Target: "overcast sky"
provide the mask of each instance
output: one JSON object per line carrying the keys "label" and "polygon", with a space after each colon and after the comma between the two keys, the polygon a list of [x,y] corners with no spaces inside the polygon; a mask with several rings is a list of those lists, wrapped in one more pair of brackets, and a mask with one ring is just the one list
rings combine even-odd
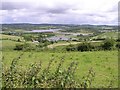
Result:
{"label": "overcast sky", "polygon": [[118,21],[118,1],[120,0],[2,0],[2,7],[0,10],[0,18],[1,22],[0,23],[35,23],[39,24],[43,23],[62,24],[96,24],[117,25]]}

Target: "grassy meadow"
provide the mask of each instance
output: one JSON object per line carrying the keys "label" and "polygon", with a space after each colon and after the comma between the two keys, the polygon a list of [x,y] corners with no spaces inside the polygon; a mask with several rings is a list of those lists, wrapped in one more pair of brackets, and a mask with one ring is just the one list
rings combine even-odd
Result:
{"label": "grassy meadow", "polygon": [[98,35],[94,37],[92,37],[92,39],[95,38],[112,38],[117,39],[118,37],[119,32],[116,32],[112,31],[110,32],[106,32],[102,34]]}
{"label": "grassy meadow", "polygon": [[92,87],[105,87],[109,86],[109,85],[111,81],[113,82],[113,86],[112,87],[116,88],[118,85],[118,66],[118,52],[116,51],[104,51],[86,52],[78,52],[60,53],[56,53],[38,52],[22,52],[14,51],[12,52],[3,52],[2,54],[3,67],[5,67],[5,69],[9,68],[11,63],[13,59],[17,57],[22,53],[24,53],[24,54],[18,62],[18,68],[24,71],[29,65],[34,63],[37,62],[41,61],[42,63],[42,68],[45,68],[49,61],[53,58],[54,58],[54,61],[52,65],[52,70],[53,70],[57,67],[58,63],[63,56],[64,58],[63,69],[69,65],[71,63],[69,62],[75,61],[79,63],[76,72],[76,77],[78,80],[82,78],[83,76],[87,74],[89,69],[92,67],[95,73],[95,79],[92,83]]}
{"label": "grassy meadow", "polygon": [[[64,62],[62,65],[62,70],[66,69],[72,61],[74,61],[78,63],[78,66],[76,70],[75,77],[78,83],[79,82],[80,82],[83,77],[87,75],[90,68],[92,68],[95,73],[95,76],[90,87],[93,88],[107,88],[110,86],[113,88],[117,88],[118,86],[118,52],[117,50],[99,51],[95,51],[77,52],[78,51],[72,52],[56,52],[38,51],[40,52],[32,51],[17,51],[13,50],[16,44],[24,43],[15,41],[22,37],[11,36],[9,35],[2,35],[3,39],[1,43],[2,45],[2,61],[3,69],[5,70],[9,69],[12,62],[17,56],[18,58],[20,54],[23,54],[18,61],[17,65],[17,69],[22,70],[20,71],[25,71],[30,65],[36,62],[42,62],[42,71],[48,65],[50,60],[53,59],[54,59],[52,63],[51,70],[51,72],[54,72],[56,67],[57,67],[61,59],[63,58]],[[60,47],[62,47],[61,45]]]}

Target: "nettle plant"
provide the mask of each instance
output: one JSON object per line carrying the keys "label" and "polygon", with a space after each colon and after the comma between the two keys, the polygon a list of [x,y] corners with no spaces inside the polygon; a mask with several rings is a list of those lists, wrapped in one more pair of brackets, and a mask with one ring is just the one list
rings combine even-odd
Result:
{"label": "nettle plant", "polygon": [[35,62],[35,63],[30,65],[29,68],[23,71],[24,70],[21,70],[18,64],[18,62],[21,58],[23,54],[23,53],[18,57],[13,59],[12,63],[11,64],[9,69],[5,70],[3,69],[2,75],[3,81],[3,88],[87,88],[91,87],[93,81],[95,76],[95,73],[92,68],[89,70],[88,75],[84,76],[81,80],[81,82],[74,77],[76,77],[75,75],[78,64],[79,63],[74,61],[69,64],[69,66],[63,69],[64,57],[62,57],[60,61],[55,69],[56,70],[51,70],[51,67],[53,63],[55,60],[54,58],[50,60],[46,68],[42,69],[42,62]]}

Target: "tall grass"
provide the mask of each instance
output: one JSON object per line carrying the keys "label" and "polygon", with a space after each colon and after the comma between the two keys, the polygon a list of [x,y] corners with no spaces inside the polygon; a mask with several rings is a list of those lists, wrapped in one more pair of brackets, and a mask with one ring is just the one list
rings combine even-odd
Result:
{"label": "tall grass", "polygon": [[51,67],[54,60],[55,60],[54,58],[50,60],[46,68],[42,69],[42,62],[35,62],[35,63],[30,65],[26,70],[22,71],[18,65],[17,65],[19,60],[20,60],[23,54],[23,53],[18,57],[13,59],[11,64],[9,68],[10,69],[4,70],[3,68],[2,76],[3,80],[2,80],[3,85],[3,89],[6,88],[79,88],[87,88],[91,87],[92,81],[94,80],[95,74],[95,73],[92,68],[89,70],[88,75],[84,76],[81,80],[81,81],[76,80],[75,75],[78,63],[74,61],[70,63],[67,67],[63,69],[62,66],[64,62],[64,57],[62,57],[60,61],[54,71],[51,71]]}

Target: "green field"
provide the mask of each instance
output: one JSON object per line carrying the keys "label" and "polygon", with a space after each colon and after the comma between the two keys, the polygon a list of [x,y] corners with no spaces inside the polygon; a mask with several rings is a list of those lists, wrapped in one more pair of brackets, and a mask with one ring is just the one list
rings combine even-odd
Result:
{"label": "green field", "polygon": [[[78,66],[75,75],[76,81],[77,79],[79,83],[81,79],[88,74],[89,69],[92,68],[95,73],[94,81],[92,83],[91,87],[94,88],[107,88],[110,86],[113,88],[117,88],[118,86],[118,52],[115,48],[115,50],[102,51],[90,51],[82,52],[76,51],[72,52],[62,51],[63,47],[66,47],[70,43],[63,41],[49,45],[49,47],[55,47],[56,51],[38,51],[40,52],[34,51],[15,51],[14,49],[17,43],[18,44],[24,43],[24,41],[20,42],[16,41],[19,39],[21,39],[21,37],[15,36],[6,35],[2,35],[3,38],[2,42],[0,42],[2,50],[2,59],[3,69],[5,70],[9,69],[11,64],[13,60],[14,59],[20,56],[20,54],[24,54],[23,55],[18,61],[17,66],[18,70],[24,71],[28,69],[31,64],[41,61],[42,63],[42,71],[46,67],[51,59],[55,59],[54,60],[51,67],[51,72],[55,71],[56,68],[62,57],[64,59],[64,63],[62,64],[62,68],[63,70],[67,68],[72,61],[74,61],[78,63]],[[71,42],[71,44],[77,44],[81,42],[79,42]],[[99,44],[102,42],[95,42],[91,44]],[[27,43],[29,43],[34,44],[28,41]],[[62,50],[59,50],[60,49]]]}
{"label": "green field", "polygon": [[87,74],[89,69],[92,67],[95,73],[95,79],[92,83],[92,87],[105,87],[109,86],[109,85],[112,80],[113,84],[112,87],[118,87],[118,52],[116,51],[104,51],[86,52],[78,52],[60,53],[56,53],[38,52],[20,52],[16,51],[8,52],[9,51],[5,52],[5,50],[2,54],[3,62],[3,66],[4,68],[8,68],[10,65],[13,59],[17,57],[22,53],[24,53],[24,54],[18,62],[18,67],[22,66],[20,67],[23,67],[19,69],[25,70],[31,64],[35,62],[42,61],[42,67],[44,68],[52,58],[56,58],[55,59],[52,66],[52,70],[54,70],[61,58],[64,57],[64,61],[63,68],[68,66],[72,61],[77,61],[79,64],[76,73],[76,77],[77,79],[81,79],[83,76]]}
{"label": "green field", "polygon": [[92,37],[92,39],[95,38],[93,39],[100,38],[110,38],[117,39],[118,38],[118,34],[120,33],[116,32],[112,31],[114,32],[107,32],[94,37]]}
{"label": "green field", "polygon": [[4,40],[10,39],[8,40],[13,40],[24,39],[22,37],[9,35],[0,34],[0,35],[3,40],[6,39]]}

